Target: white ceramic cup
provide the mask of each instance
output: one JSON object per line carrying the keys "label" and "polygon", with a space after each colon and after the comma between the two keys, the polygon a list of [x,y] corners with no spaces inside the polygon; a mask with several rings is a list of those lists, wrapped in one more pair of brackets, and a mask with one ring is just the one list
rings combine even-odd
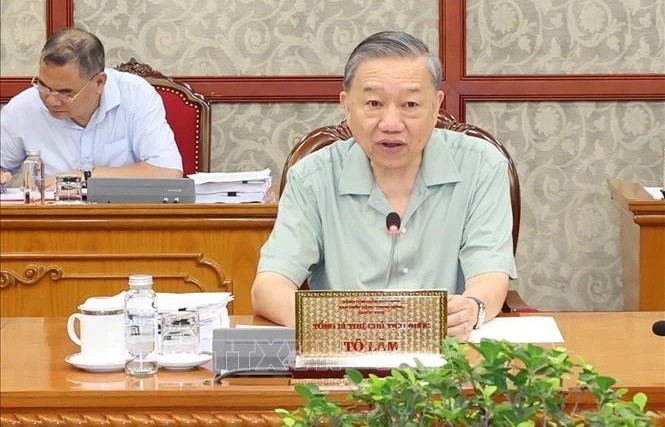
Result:
{"label": "white ceramic cup", "polygon": [[[81,313],[74,313],[68,318],[67,328],[70,339],[80,347],[81,356],[87,360],[98,362],[118,362],[126,359],[126,348],[124,330],[124,311],[123,302],[111,297],[92,297],[78,307]],[[78,319],[80,335],[76,334],[75,324]]]}

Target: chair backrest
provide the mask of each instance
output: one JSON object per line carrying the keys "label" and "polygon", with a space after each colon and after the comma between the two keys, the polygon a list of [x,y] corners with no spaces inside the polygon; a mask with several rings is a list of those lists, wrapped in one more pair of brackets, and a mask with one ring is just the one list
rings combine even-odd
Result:
{"label": "chair backrest", "polygon": [[175,139],[183,161],[183,174],[186,175],[198,172],[209,172],[210,168],[211,114],[210,103],[204,96],[195,92],[188,84],[174,80],[153,69],[148,65],[131,58],[128,62],[118,65],[116,70],[128,72],[144,77],[157,91],[162,98],[166,113],[166,119],[174,133]]}
{"label": "chair backrest", "polygon": [[[513,217],[513,248],[516,252],[519,233],[521,210],[520,188],[518,174],[512,158],[504,146],[489,133],[475,126],[459,122],[447,111],[441,110],[438,115],[436,127],[464,133],[485,140],[495,146],[507,159],[509,164],[508,171],[510,186],[510,193]],[[286,184],[288,169],[305,156],[336,141],[349,139],[352,135],[347,123],[344,119],[339,125],[321,127],[312,131],[299,141],[293,148],[287,158],[282,173],[279,192],[280,196]]]}

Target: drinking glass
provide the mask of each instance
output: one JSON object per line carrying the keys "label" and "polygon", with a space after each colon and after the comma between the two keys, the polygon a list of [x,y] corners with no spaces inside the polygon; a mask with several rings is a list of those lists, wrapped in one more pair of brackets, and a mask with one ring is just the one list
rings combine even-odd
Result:
{"label": "drinking glass", "polygon": [[82,180],[80,176],[74,175],[58,175],[56,178],[56,182],[55,201],[59,204],[77,204],[83,202],[82,191]]}
{"label": "drinking glass", "polygon": [[199,312],[193,311],[174,311],[163,314],[161,320],[161,337],[160,354],[164,355],[179,354],[200,354]]}

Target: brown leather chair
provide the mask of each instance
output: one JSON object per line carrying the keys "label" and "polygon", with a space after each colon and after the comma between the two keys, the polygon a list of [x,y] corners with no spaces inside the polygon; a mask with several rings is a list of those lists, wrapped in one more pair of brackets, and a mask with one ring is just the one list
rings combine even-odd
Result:
{"label": "brown leather chair", "polygon": [[153,69],[148,65],[131,58],[128,62],[118,65],[117,70],[128,72],[144,77],[157,91],[162,98],[166,112],[166,119],[174,133],[175,139],[183,161],[183,174],[186,175],[198,172],[209,172],[210,168],[211,114],[210,103],[204,96],[195,92],[188,84],[174,80]]}
{"label": "brown leather chair", "polygon": [[[508,160],[509,165],[508,172],[510,184],[510,192],[513,217],[513,250],[516,251],[519,234],[521,207],[519,178],[513,160],[505,147],[488,132],[478,127],[457,121],[452,115],[444,110],[440,110],[438,117],[436,127],[460,132],[483,139],[496,147]],[[286,185],[288,169],[305,156],[336,141],[349,139],[352,135],[347,123],[344,119],[339,125],[321,127],[310,132],[295,145],[288,156],[282,171],[279,192],[280,196]],[[536,311],[525,303],[516,291],[510,290],[508,294],[502,312],[529,312]]]}

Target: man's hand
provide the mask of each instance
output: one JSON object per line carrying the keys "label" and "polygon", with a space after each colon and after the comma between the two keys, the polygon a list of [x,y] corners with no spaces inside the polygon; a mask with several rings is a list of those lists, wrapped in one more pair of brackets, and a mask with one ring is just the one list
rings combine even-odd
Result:
{"label": "man's hand", "polygon": [[472,330],[476,322],[478,314],[478,304],[473,300],[461,295],[449,295],[447,302],[448,306],[447,329],[447,335],[457,337],[459,341],[463,342],[467,341]]}
{"label": "man's hand", "polygon": [[3,185],[9,182],[12,178],[13,177],[11,173],[7,171],[4,171],[0,172],[0,184],[4,184]]}

